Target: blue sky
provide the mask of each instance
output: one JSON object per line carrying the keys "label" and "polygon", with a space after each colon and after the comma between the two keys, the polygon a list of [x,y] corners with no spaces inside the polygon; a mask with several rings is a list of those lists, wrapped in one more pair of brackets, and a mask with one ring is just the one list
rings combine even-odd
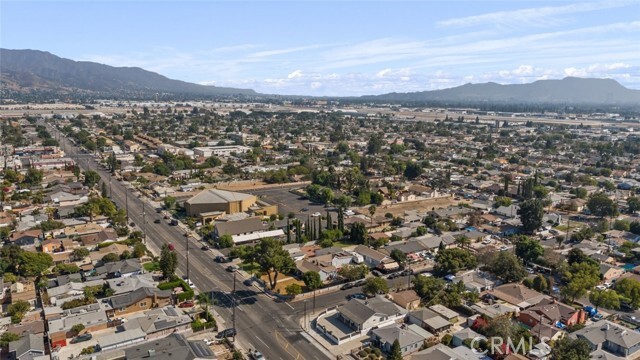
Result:
{"label": "blue sky", "polygon": [[95,1],[45,2],[3,0],[0,4],[0,47],[14,49],[37,49],[75,60],[94,61],[114,66],[137,66],[177,79],[203,84],[249,88],[265,93],[312,95],[355,95],[440,89],[472,82],[522,83],[569,76],[614,78],[627,87],[640,89],[640,0],[568,1],[352,1],[295,2],[181,1]]}

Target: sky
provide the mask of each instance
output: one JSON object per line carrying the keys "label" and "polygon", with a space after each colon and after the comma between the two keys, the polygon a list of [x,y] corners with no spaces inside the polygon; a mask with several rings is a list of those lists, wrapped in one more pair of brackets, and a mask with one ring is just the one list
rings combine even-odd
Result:
{"label": "sky", "polygon": [[92,61],[114,66],[133,66],[156,72],[171,78],[202,84],[246,88],[270,94],[321,95],[344,96],[443,89],[468,83],[527,83],[543,79],[560,79],[566,76],[612,78],[629,88],[640,89],[640,0],[567,1],[456,1],[257,1],[253,2],[233,1],[56,1],[2,0],[0,4],[0,44],[2,48],[43,50],[71,60]]}

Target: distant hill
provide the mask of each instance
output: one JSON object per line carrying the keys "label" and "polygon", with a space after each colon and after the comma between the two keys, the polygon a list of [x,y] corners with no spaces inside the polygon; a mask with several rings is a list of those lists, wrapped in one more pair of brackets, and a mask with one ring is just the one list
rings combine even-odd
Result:
{"label": "distant hill", "polygon": [[374,96],[363,96],[359,99],[370,101],[401,102],[436,102],[479,103],[489,102],[500,103],[540,103],[607,104],[611,105],[622,104],[640,103],[640,90],[627,89],[616,81],[611,79],[602,79],[567,77],[561,80],[541,80],[528,84],[501,85],[493,82],[477,84],[467,84],[457,87],[440,90],[405,93],[392,93]]}
{"label": "distant hill", "polygon": [[251,90],[199,85],[177,80],[173,80],[159,74],[135,67],[114,67],[93,62],[75,61],[59,57],[47,52],[34,50],[18,50],[0,49],[0,77],[3,92],[14,93],[45,92],[55,95],[75,94],[98,95],[137,98],[151,98],[158,93],[162,95],[199,96],[221,96],[256,95],[255,91]]}

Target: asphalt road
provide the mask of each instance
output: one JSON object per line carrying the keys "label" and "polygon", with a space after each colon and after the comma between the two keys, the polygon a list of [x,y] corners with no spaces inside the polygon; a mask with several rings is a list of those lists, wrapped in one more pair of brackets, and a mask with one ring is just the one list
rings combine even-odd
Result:
{"label": "asphalt road", "polygon": [[[112,199],[122,210],[128,207],[129,218],[140,228],[146,228],[147,245],[157,253],[163,244],[173,244],[178,255],[179,273],[188,275],[200,292],[209,294],[214,300],[214,307],[225,321],[225,327],[232,327],[234,306],[236,311],[235,323],[238,334],[236,339],[246,349],[256,349],[263,353],[267,359],[310,359],[321,360],[333,357],[325,350],[308,341],[299,325],[302,314],[289,304],[276,302],[253,286],[248,287],[243,284],[239,274],[235,283],[236,297],[232,298],[234,283],[233,274],[225,271],[224,266],[213,261],[215,255],[214,251],[204,251],[200,249],[201,245],[194,239],[189,237],[187,242],[184,231],[175,226],[171,226],[156,213],[151,203],[144,205],[146,226],[143,222],[143,201],[135,196],[121,183],[114,179],[110,182],[111,176],[99,166],[95,159],[80,154],[78,148],[74,146],[55,129],[49,126],[51,133],[57,135],[69,156],[76,158],[83,157],[78,163],[85,170],[89,168],[99,172],[103,182],[110,184]],[[153,222],[157,219],[162,219],[158,225]],[[189,266],[187,271],[187,256],[189,260]]]}

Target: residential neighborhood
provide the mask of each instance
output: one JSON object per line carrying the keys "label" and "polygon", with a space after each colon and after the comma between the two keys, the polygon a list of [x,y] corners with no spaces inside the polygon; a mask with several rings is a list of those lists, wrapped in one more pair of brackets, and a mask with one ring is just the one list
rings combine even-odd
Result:
{"label": "residential neighborhood", "polygon": [[[588,114],[565,114],[581,123],[542,122],[531,114],[512,121],[475,109],[389,107],[383,111],[361,105],[345,111],[323,101],[273,108],[268,104],[199,102],[181,103],[103,101],[92,113],[74,110],[2,115],[0,224],[3,314],[0,346],[11,359],[114,359],[162,356],[179,350],[187,358],[235,358],[262,356],[306,359],[311,352],[342,359],[556,359],[560,353],[576,354],[571,359],[640,359],[640,217],[638,138],[633,127],[591,120]],[[415,121],[404,116],[404,111],[435,114],[435,121]]]}

